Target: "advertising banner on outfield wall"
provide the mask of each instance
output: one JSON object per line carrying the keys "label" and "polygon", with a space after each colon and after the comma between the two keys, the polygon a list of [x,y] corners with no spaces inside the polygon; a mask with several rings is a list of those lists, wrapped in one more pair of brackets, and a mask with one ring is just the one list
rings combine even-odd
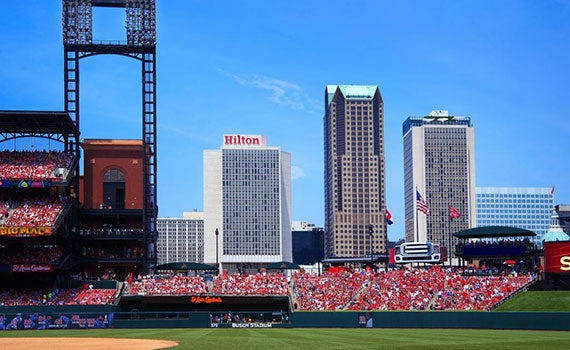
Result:
{"label": "advertising banner on outfield wall", "polygon": [[561,242],[545,242],[544,245],[545,267],[544,271],[548,273],[566,274],[570,274],[570,241],[563,241]]}
{"label": "advertising banner on outfield wall", "polygon": [[58,329],[95,329],[112,328],[113,313],[66,314],[66,313],[51,314],[37,313],[30,314],[24,313],[18,313],[16,314],[0,314],[0,330],[35,330]]}

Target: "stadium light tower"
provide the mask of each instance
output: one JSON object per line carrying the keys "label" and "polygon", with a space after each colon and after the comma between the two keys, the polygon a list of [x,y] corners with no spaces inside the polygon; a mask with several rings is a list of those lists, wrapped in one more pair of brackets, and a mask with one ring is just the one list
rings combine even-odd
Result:
{"label": "stadium light tower", "polygon": [[[135,59],[141,63],[142,121],[142,139],[143,199],[142,217],[144,254],[143,259],[143,273],[147,273],[150,266],[156,264],[156,250],[149,248],[155,245],[157,236],[156,221],[158,209],[157,202],[157,187],[156,135],[156,21],[155,0],[62,0],[62,30],[64,50],[64,87],[65,111],[69,114],[78,130],[80,130],[80,96],[79,92],[80,60],[97,55],[115,54]],[[93,7],[125,8],[126,41],[116,40],[99,40],[93,37]],[[79,144],[73,144],[75,150],[79,153]],[[80,178],[78,172],[76,178]]]}

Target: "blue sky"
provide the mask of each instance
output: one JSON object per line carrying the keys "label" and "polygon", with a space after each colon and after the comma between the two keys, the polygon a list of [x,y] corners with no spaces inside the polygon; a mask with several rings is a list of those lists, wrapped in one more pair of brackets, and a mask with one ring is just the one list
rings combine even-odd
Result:
{"label": "blue sky", "polygon": [[[556,187],[555,203],[570,203],[568,146],[570,101],[570,0],[515,1],[378,1],[372,0],[350,1],[226,1],[222,2],[157,0],[157,38],[158,188],[160,217],[180,217],[183,211],[202,210],[202,150],[221,148],[223,133],[266,134],[268,143],[292,154],[293,218],[323,226],[323,133],[324,91],[326,84],[356,84],[379,85],[385,104],[385,140],[388,207],[395,222],[389,229],[389,239],[403,238],[403,198],[402,123],[407,117],[424,115],[435,109],[446,109],[452,114],[471,117],[475,130],[477,186]],[[61,2],[57,0],[24,0],[3,3],[0,18],[0,109],[63,110],[63,49],[61,31]],[[140,63],[117,56],[96,56],[80,61],[81,138],[141,138]],[[94,40],[125,40],[124,15],[120,9],[96,9],[94,15]]]}

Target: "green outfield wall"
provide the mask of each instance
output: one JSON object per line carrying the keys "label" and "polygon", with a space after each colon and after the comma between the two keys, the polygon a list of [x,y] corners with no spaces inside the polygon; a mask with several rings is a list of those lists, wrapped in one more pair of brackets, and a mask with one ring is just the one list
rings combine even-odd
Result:
{"label": "green outfield wall", "polygon": [[[0,307],[0,321],[3,317],[5,326],[20,313],[23,320],[34,319],[34,324],[27,329],[80,328],[279,328],[283,327],[302,328],[429,328],[494,329],[549,330],[570,331],[570,312],[509,312],[465,311],[461,312],[451,311],[399,311],[367,312],[349,311],[277,313],[273,312],[245,311],[232,312],[216,311],[209,312],[180,310],[148,311],[133,310],[125,312],[110,306],[71,306],[17,307]],[[52,320],[45,324],[38,322],[38,316]],[[225,319],[227,314],[239,317],[237,322],[235,318]],[[55,320],[66,320],[58,325]],[[17,329],[26,329],[25,323]]]}
{"label": "green outfield wall", "polygon": [[377,328],[462,328],[485,329],[523,329],[546,330],[570,330],[570,313],[562,312],[474,312],[464,311],[460,312],[448,311],[416,311],[408,312],[388,311],[386,312],[297,312],[292,314],[290,318],[292,327],[301,328],[335,328],[366,327],[368,320],[373,319],[368,325]]}

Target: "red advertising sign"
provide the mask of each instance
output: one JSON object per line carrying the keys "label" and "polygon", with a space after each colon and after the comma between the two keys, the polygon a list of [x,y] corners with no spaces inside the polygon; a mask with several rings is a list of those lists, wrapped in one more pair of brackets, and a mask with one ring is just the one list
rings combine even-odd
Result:
{"label": "red advertising sign", "polygon": [[566,274],[570,274],[570,241],[564,241],[560,242],[544,242],[545,268],[545,272],[551,273]]}
{"label": "red advertising sign", "polygon": [[47,264],[13,264],[11,267],[11,272],[18,273],[43,272],[52,272],[53,270],[52,266]]}
{"label": "red advertising sign", "polygon": [[221,303],[223,302],[221,297],[206,297],[196,296],[192,296],[191,299],[191,303],[201,304],[204,303],[208,304],[213,303]]}
{"label": "red advertising sign", "polygon": [[51,227],[0,227],[0,236],[34,236],[51,235],[52,231]]}

